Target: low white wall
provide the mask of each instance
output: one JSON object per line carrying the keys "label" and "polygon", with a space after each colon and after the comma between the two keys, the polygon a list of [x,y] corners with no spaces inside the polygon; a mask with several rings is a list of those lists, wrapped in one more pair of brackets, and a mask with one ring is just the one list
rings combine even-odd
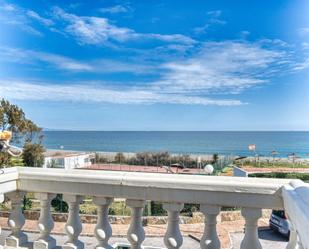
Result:
{"label": "low white wall", "polygon": [[234,166],[233,167],[233,176],[238,177],[246,177],[248,176],[248,172],[247,172],[244,170],[238,167]]}
{"label": "low white wall", "polygon": [[74,155],[70,156],[70,155],[55,159],[52,157],[45,157],[44,162],[43,168],[47,168],[51,167],[49,166],[52,162],[52,160],[64,160],[63,165],[57,165],[57,168],[63,168],[68,169],[81,168],[86,167],[91,165],[91,160],[90,162],[91,154],[81,154],[79,155]]}

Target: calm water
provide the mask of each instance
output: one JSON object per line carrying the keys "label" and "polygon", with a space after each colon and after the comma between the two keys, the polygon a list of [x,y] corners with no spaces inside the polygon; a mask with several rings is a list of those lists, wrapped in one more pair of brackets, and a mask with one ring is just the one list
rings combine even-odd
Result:
{"label": "calm water", "polygon": [[91,131],[45,131],[45,147],[51,149],[60,149],[60,145],[66,150],[93,151],[122,152],[157,151],[168,151],[174,153],[185,153],[208,154],[217,153],[229,155],[253,155],[248,150],[248,144],[256,144],[257,152],[265,156],[269,156],[271,151],[275,150],[279,152],[280,156],[284,157],[289,153],[294,152],[301,156],[309,157],[309,132],[224,132],[218,131],[214,132],[210,131],[200,132],[172,132],[168,131],[164,132],[121,132]]}

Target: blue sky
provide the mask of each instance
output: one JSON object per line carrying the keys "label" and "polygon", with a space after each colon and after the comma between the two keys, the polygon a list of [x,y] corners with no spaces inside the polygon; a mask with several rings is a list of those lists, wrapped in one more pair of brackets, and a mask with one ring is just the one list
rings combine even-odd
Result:
{"label": "blue sky", "polygon": [[176,1],[19,1],[0,0],[0,96],[20,105],[29,117],[43,127],[58,129],[83,130],[309,130],[309,1],[301,0],[251,1]]}

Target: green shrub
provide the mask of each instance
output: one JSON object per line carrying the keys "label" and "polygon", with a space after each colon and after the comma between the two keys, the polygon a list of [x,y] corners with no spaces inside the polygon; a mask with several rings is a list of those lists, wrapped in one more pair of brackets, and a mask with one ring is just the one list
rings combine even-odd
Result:
{"label": "green shrub", "polygon": [[305,182],[309,182],[309,173],[303,173],[293,172],[289,173],[283,172],[273,172],[269,173],[258,173],[250,174],[249,177],[269,178],[276,178],[293,179],[297,179],[301,180]]}
{"label": "green shrub", "polygon": [[192,213],[195,212],[199,211],[200,209],[200,205],[198,204],[184,204],[184,207],[182,211],[181,212],[182,215],[191,216],[192,216]]}
{"label": "green shrub", "polygon": [[88,204],[81,204],[80,207],[80,213],[83,214],[87,214],[96,215],[97,213],[97,209],[96,205],[87,203]]}
{"label": "green shrub", "polygon": [[25,196],[24,196],[23,200],[23,204],[22,208],[23,210],[27,210],[31,209],[32,205],[32,201],[28,198]]}
{"label": "green shrub", "polygon": [[67,203],[62,200],[62,195],[58,194],[57,195],[52,201],[51,204],[52,208],[53,206],[54,211],[59,212],[68,212],[68,207]]}
{"label": "green shrub", "polygon": [[151,201],[151,214],[154,216],[163,216],[167,215],[167,213],[165,209],[163,209],[163,204],[159,202]]}

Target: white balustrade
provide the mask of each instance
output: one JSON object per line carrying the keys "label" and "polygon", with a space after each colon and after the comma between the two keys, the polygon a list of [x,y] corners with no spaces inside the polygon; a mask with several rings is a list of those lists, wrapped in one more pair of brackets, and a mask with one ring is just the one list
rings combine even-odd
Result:
{"label": "white balustrade", "polygon": [[220,207],[218,206],[201,204],[200,209],[200,211],[204,214],[205,218],[205,226],[203,235],[201,239],[200,245],[201,249],[220,249],[221,247],[219,237],[218,237],[216,228],[217,222],[217,216],[220,212]]}
{"label": "white balustrade", "polygon": [[56,196],[55,194],[43,193],[36,193],[35,196],[38,200],[40,200],[41,205],[41,209],[40,216],[38,222],[38,226],[40,233],[40,234],[39,238],[35,241],[34,240],[33,248],[36,249],[51,249],[55,247],[56,245],[56,240],[50,236],[50,232],[51,232],[54,226],[54,222],[51,213],[50,209],[51,207],[51,200]]}
{"label": "white balustrade", "polygon": [[50,234],[53,228],[53,222],[50,211],[50,203],[53,196],[58,193],[64,194],[64,200],[69,204],[69,213],[65,229],[68,239],[62,248],[67,249],[81,249],[85,247],[78,238],[81,233],[82,229],[79,213],[79,205],[82,201],[84,196],[94,196],[93,201],[97,205],[98,219],[94,232],[98,242],[96,248],[103,249],[111,249],[110,240],[112,233],[108,218],[108,208],[114,198],[110,197],[125,199],[132,212],[131,223],[127,233],[127,238],[131,244],[131,248],[141,248],[145,237],[142,221],[142,213],[146,199],[164,203],[163,207],[168,211],[168,222],[164,240],[165,246],[169,249],[176,249],[181,248],[183,241],[179,225],[179,215],[184,203],[200,203],[202,212],[205,217],[205,227],[200,245],[201,249],[220,249],[220,243],[216,229],[216,219],[222,206],[235,206],[243,208],[241,212],[245,220],[245,234],[240,249],[262,249],[258,237],[258,220],[261,216],[261,209],[284,209],[293,225],[287,249],[294,249],[309,248],[309,217],[308,213],[309,205],[309,185],[299,181],[292,181],[288,179],[268,179],[186,175],[101,171],[70,170],[17,167],[4,170],[0,177],[0,201],[3,194],[8,196],[12,204],[12,209],[8,220],[8,224],[12,232],[5,240],[6,247],[18,248],[27,242],[27,236],[21,231],[25,221],[22,211],[22,200],[26,192],[35,192],[41,203],[41,211],[38,223],[40,234],[33,244],[33,249],[53,249],[56,244]]}
{"label": "white balustrade", "polygon": [[63,196],[63,198],[67,203],[69,207],[69,213],[67,222],[65,226],[65,231],[68,236],[68,239],[62,247],[64,249],[83,249],[84,245],[78,238],[82,230],[82,225],[80,220],[79,211],[79,205],[83,200],[83,196],[75,195],[69,195],[67,194]]}
{"label": "white balustrade", "polygon": [[298,236],[298,243],[296,248],[299,249],[306,249],[308,248],[304,248],[302,243],[299,238]]}
{"label": "white balustrade", "polygon": [[101,249],[111,249],[113,248],[108,242],[110,238],[112,235],[112,228],[109,222],[108,214],[109,210],[109,205],[113,202],[113,198],[98,197],[94,197],[93,200],[94,204],[98,205],[97,206],[97,213],[98,217],[97,224],[95,228],[95,235],[98,241],[98,246],[97,244],[96,248]]}
{"label": "white balustrade", "polygon": [[297,232],[294,228],[293,224],[291,222],[289,227],[290,231],[290,235],[288,244],[286,248],[287,249],[296,249],[298,244],[298,239]]}
{"label": "white balustrade", "polygon": [[141,249],[142,244],[145,239],[145,234],[142,223],[142,213],[146,203],[144,200],[137,200],[127,199],[125,204],[131,208],[131,221],[127,234],[127,239],[129,240],[132,249]]}
{"label": "white balustrade", "polygon": [[287,184],[282,187],[282,193],[284,204],[285,213],[286,213],[289,219],[292,226],[292,231],[290,234],[290,242],[287,248],[292,249],[296,248],[299,249],[305,248],[305,249],[309,248],[309,238],[308,234],[309,228],[309,184],[305,184],[304,182],[298,180],[294,180]]}
{"label": "white balustrade", "polygon": [[22,211],[22,202],[25,195],[25,192],[20,191],[16,191],[8,194],[7,195],[11,202],[11,212],[8,220],[8,224],[11,229],[11,233],[5,240],[5,246],[17,248],[26,243],[28,239],[26,234],[22,232],[22,228],[25,223],[25,219],[23,214]]}
{"label": "white balustrade", "polygon": [[[0,203],[3,203],[5,199],[4,194],[0,194]],[[1,228],[0,226],[0,228],[0,235],[2,231]],[[4,248],[1,246],[0,246],[0,249]]]}
{"label": "white balustrade", "polygon": [[176,249],[180,248],[183,242],[183,238],[179,227],[179,215],[181,210],[183,209],[184,205],[180,203],[164,203],[163,206],[164,209],[167,210],[168,214],[168,222],[167,229],[166,233],[164,237],[164,242],[167,248],[170,249]]}
{"label": "white balustrade", "polygon": [[242,208],[241,213],[242,215],[245,219],[245,235],[243,240],[241,243],[241,249],[261,249],[262,247],[259,240],[258,235],[258,219],[262,216],[262,212],[261,209],[255,208]]}
{"label": "white balustrade", "polygon": [[296,230],[295,231],[294,225],[290,222],[289,228],[290,230],[290,234],[288,243],[286,247],[286,249],[304,249],[301,242]]}

